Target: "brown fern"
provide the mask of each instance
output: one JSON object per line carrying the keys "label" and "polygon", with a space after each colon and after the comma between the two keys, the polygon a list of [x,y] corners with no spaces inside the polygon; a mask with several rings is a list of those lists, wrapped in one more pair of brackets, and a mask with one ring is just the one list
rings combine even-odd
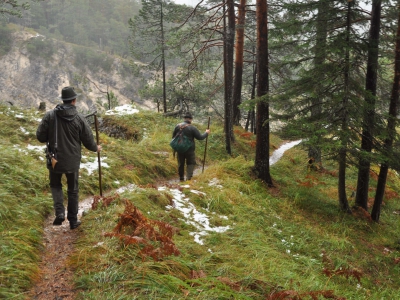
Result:
{"label": "brown fern", "polygon": [[353,206],[352,211],[354,216],[359,218],[364,219],[370,222],[374,222],[372,220],[372,218],[369,212],[363,208],[358,206],[354,207]]}
{"label": "brown fern", "polygon": [[323,270],[323,273],[330,278],[337,275],[346,277],[347,280],[351,277],[352,277],[356,278],[359,283],[361,282],[361,278],[363,274],[362,272],[356,269],[348,267],[342,267],[336,270],[332,261],[327,255],[325,251],[323,251],[322,254],[322,260],[325,266]]}
{"label": "brown fern", "polygon": [[202,270],[197,271],[195,270],[191,270],[190,278],[193,279],[195,279],[207,277],[206,273]]}
{"label": "brown fern", "polygon": [[112,202],[117,198],[120,196],[117,194],[113,196],[103,197],[98,195],[94,196],[94,198],[92,204],[92,210],[96,210],[98,207],[100,203],[101,203],[103,207],[108,207],[110,204]]}
{"label": "brown fern", "polygon": [[173,234],[177,233],[178,229],[164,222],[156,220],[151,220],[145,217],[140,210],[129,201],[125,199],[125,211],[120,215],[120,219],[117,225],[111,233],[105,233],[104,235],[108,237],[117,237],[123,242],[125,246],[136,245],[140,249],[138,254],[142,257],[143,261],[147,257],[151,257],[155,260],[158,261],[167,256],[172,255],[179,255],[180,253],[172,240]]}

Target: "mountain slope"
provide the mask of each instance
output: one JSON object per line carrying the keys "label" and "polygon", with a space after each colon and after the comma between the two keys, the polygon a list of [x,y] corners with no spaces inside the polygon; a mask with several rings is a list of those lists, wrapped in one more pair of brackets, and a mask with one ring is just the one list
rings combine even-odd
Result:
{"label": "mountain slope", "polygon": [[45,102],[48,109],[53,107],[60,102],[58,98],[62,87],[72,85],[83,95],[79,98],[82,110],[92,110],[99,99],[107,108],[107,91],[114,93],[120,105],[134,102],[141,107],[153,108],[155,106],[150,102],[141,101],[138,91],[143,83],[143,79],[149,78],[150,74],[145,72],[137,73],[138,77],[133,74],[128,60],[90,48],[70,44],[47,38],[31,30],[22,30],[15,26],[12,35],[12,47],[8,53],[0,57],[0,67],[2,71],[0,75],[0,102],[7,103],[26,108],[38,108],[41,101]]}

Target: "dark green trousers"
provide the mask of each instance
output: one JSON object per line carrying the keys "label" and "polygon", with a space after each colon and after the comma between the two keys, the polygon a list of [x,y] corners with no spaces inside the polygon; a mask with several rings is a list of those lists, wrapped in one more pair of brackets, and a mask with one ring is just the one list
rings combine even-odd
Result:
{"label": "dark green trousers", "polygon": [[184,177],[185,165],[187,166],[186,171],[186,180],[190,180],[192,178],[195,165],[196,165],[195,154],[195,150],[189,149],[189,150],[183,153],[178,153],[177,157],[178,163],[178,171],[180,179],[180,180],[184,180]]}
{"label": "dark green trousers", "polygon": [[[67,218],[71,223],[77,221],[78,210],[79,190],[78,177],[79,179],[79,171],[72,173],[65,173],[67,180],[67,193],[68,197]],[[61,180],[63,173],[56,173],[49,170],[50,184],[52,194],[55,213],[57,217],[60,213],[65,214],[65,209],[63,201],[63,195],[62,184]]]}

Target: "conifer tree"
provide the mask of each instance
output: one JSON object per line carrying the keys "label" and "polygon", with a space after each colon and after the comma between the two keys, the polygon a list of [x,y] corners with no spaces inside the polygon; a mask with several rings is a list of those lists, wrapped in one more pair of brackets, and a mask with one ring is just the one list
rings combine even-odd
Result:
{"label": "conifer tree", "polygon": [[162,77],[163,100],[162,104],[164,113],[167,113],[166,77],[166,65],[167,43],[166,39],[168,26],[167,25],[167,21],[165,17],[168,11],[169,0],[142,0],[142,7],[139,12],[139,13],[134,19],[130,19],[129,24],[132,31],[132,38],[131,42],[132,48],[132,53],[136,58],[144,60],[148,62],[149,66],[157,71],[161,71]]}
{"label": "conifer tree", "polygon": [[398,158],[393,155],[393,145],[396,135],[396,126],[398,123],[397,117],[398,109],[400,82],[400,0],[397,4],[398,13],[397,28],[395,48],[394,73],[393,83],[392,88],[389,107],[389,113],[387,123],[387,134],[383,146],[383,151],[386,156],[381,164],[379,173],[378,180],[373,207],[371,213],[371,217],[374,221],[379,222],[380,218],[381,207],[383,200],[385,189],[389,168],[393,159],[397,160]]}
{"label": "conifer tree", "polygon": [[361,154],[359,160],[358,178],[355,204],[367,210],[368,208],[368,199],[369,177],[370,165],[371,161],[369,157],[373,148],[373,144],[375,121],[375,113],[377,85],[378,56],[379,54],[379,41],[381,22],[381,0],[373,0],[372,3],[371,22],[369,34],[368,55],[366,79],[366,88],[365,103],[363,106],[363,122],[361,146]]}
{"label": "conifer tree", "polygon": [[[339,165],[338,194],[340,209],[349,212],[345,181],[348,158],[354,158],[357,153],[358,129],[362,121],[359,114],[361,100],[359,96],[362,92],[363,67],[365,63],[365,49],[362,33],[354,29],[356,21],[358,27],[364,28],[366,18],[356,1],[332,1],[321,0],[314,1],[287,3],[281,7],[282,18],[274,20],[275,27],[272,52],[286,50],[287,55],[283,57],[273,68],[279,70],[285,81],[274,94],[274,107],[280,111],[279,116],[287,120],[288,124],[284,131],[288,136],[303,138],[303,143],[310,149],[316,149],[312,157],[319,159],[319,153],[322,149],[326,158],[336,160]],[[322,167],[313,165],[317,169]]]}
{"label": "conifer tree", "polygon": [[[192,54],[190,60],[186,63],[188,76],[192,72],[198,72],[204,65],[209,68],[209,72],[213,74],[212,84],[217,86],[208,98],[217,98],[216,95],[221,91],[225,92],[220,96],[223,100],[223,114],[220,116],[224,118],[225,144],[227,153],[231,155],[231,142],[234,141],[233,126],[232,94],[234,42],[235,30],[235,18],[234,1],[230,0],[226,2],[227,3],[213,0],[204,4],[201,0],[181,25],[181,40],[186,40],[184,52]],[[210,105],[214,106],[218,99]]]}

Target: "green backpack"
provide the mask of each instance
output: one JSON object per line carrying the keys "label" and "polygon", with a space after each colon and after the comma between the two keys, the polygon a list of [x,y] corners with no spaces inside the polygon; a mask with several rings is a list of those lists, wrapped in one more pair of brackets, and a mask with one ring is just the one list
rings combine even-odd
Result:
{"label": "green backpack", "polygon": [[183,125],[185,126],[179,125],[180,129],[173,139],[171,140],[170,145],[173,150],[179,153],[183,153],[187,151],[192,145],[192,141],[183,133],[183,129],[191,125],[189,124]]}

